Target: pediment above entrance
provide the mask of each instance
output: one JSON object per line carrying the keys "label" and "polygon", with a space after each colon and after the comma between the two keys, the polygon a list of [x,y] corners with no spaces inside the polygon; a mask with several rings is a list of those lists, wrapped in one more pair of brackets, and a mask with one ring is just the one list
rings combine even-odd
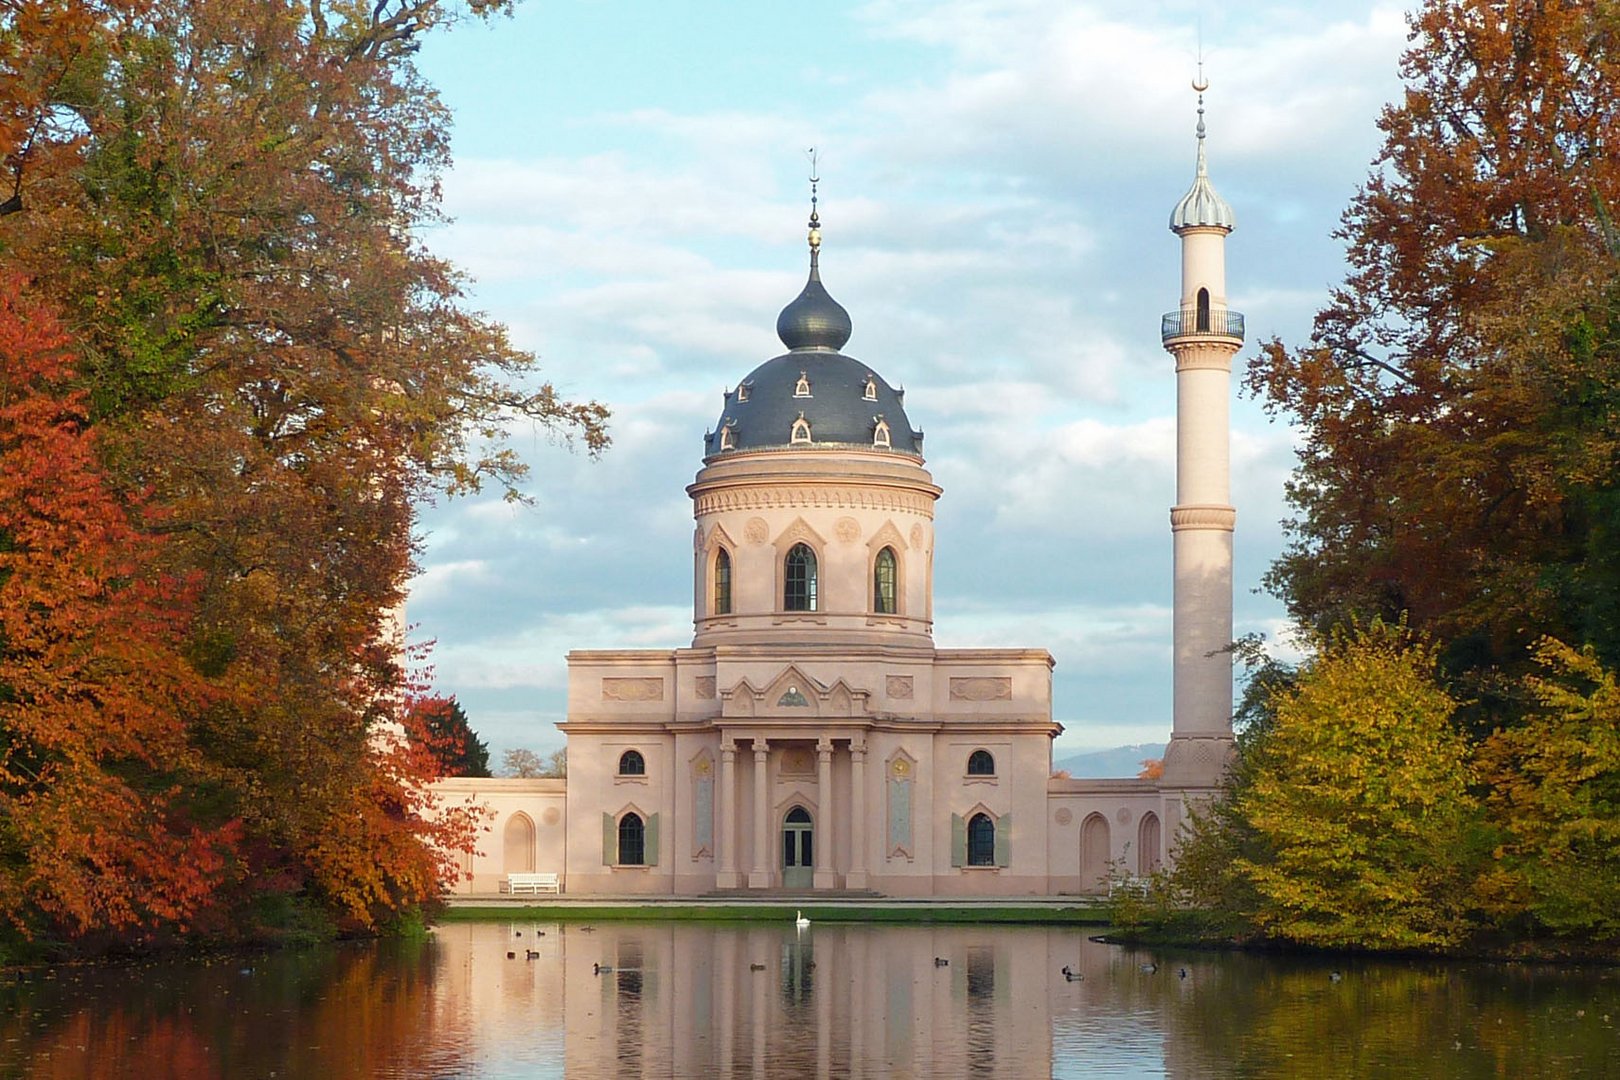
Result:
{"label": "pediment above entrance", "polygon": [[796,664],[789,664],[767,682],[757,687],[745,676],[731,687],[720,691],[722,717],[809,718],[834,717],[844,718],[869,715],[870,690],[853,688],[841,677],[826,685],[805,673]]}

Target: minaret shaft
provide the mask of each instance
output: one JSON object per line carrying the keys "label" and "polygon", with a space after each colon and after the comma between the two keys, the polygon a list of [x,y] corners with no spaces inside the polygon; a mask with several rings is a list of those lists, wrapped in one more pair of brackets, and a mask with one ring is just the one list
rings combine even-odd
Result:
{"label": "minaret shaft", "polygon": [[1243,317],[1227,308],[1223,244],[1236,223],[1230,206],[1216,193],[1207,173],[1202,101],[1200,95],[1197,169],[1193,185],[1172,213],[1170,225],[1181,241],[1181,306],[1163,318],[1164,347],[1174,356],[1177,384],[1177,451],[1176,502],[1171,511],[1174,566],[1173,726],[1163,777],[1168,822],[1177,820],[1188,798],[1217,787],[1231,752],[1233,603],[1232,598],[1233,531],[1236,517],[1230,493],[1230,384],[1232,361],[1243,340]]}

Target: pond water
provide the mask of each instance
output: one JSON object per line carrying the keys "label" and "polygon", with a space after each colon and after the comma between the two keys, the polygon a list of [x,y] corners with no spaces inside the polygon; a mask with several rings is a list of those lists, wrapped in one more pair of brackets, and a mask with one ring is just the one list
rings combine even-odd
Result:
{"label": "pond water", "polygon": [[1074,928],[964,926],[762,925],[490,922],[441,926],[429,942],[366,945],[205,962],[69,968],[32,972],[0,984],[0,1077],[952,1077],[1451,1077],[1620,1076],[1620,971],[1499,965],[1338,962],[1204,953],[1148,954],[1095,943]]}

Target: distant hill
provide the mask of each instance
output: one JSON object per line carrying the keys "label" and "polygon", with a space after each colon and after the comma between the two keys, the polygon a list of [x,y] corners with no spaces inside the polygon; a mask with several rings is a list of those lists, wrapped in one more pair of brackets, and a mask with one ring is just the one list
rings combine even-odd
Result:
{"label": "distant hill", "polygon": [[1141,770],[1141,763],[1144,759],[1161,758],[1165,750],[1165,743],[1131,745],[1073,755],[1054,761],[1053,770],[1066,770],[1074,778],[1104,778],[1135,777]]}

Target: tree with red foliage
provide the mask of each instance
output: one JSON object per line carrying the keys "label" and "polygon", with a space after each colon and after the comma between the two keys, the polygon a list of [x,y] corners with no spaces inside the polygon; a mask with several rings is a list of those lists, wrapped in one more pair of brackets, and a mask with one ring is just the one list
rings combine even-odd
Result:
{"label": "tree with red foliage", "polygon": [[431,694],[412,699],[408,708],[410,719],[406,725],[415,732],[413,736],[433,755],[443,776],[490,777],[488,748],[471,728],[468,717],[454,696],[446,697]]}
{"label": "tree with red foliage", "polygon": [[0,4],[0,265],[22,271],[59,312],[72,337],[74,384],[89,392],[78,415],[113,494],[146,507],[136,531],[153,536],[151,569],[190,586],[181,651],[211,692],[185,701],[146,700],[180,719],[189,804],[243,830],[218,906],[234,929],[274,903],[368,927],[440,894],[448,817],[418,797],[433,764],[379,735],[397,726],[407,687],[390,618],[413,571],[415,507],[421,499],[497,483],[513,496],[526,467],[502,436],[515,418],[597,451],[607,444],[602,405],[569,401],[538,377],[534,357],[511,344],[503,327],[468,307],[458,271],[423,248],[419,230],[440,220],[438,178],[448,164],[448,115],[412,63],[422,36],[442,25],[506,11],[508,0],[382,0],[352,5],[313,0],[17,0]]}
{"label": "tree with red foliage", "polygon": [[156,541],[136,527],[143,509],[114,497],[98,466],[83,392],[71,389],[69,339],[16,275],[0,277],[0,910],[22,934],[78,934],[98,930],[143,931],[187,923],[224,877],[239,830],[237,822],[202,819],[189,803],[200,762],[181,720],[215,695],[182,655],[193,591],[191,583],[156,570]]}

